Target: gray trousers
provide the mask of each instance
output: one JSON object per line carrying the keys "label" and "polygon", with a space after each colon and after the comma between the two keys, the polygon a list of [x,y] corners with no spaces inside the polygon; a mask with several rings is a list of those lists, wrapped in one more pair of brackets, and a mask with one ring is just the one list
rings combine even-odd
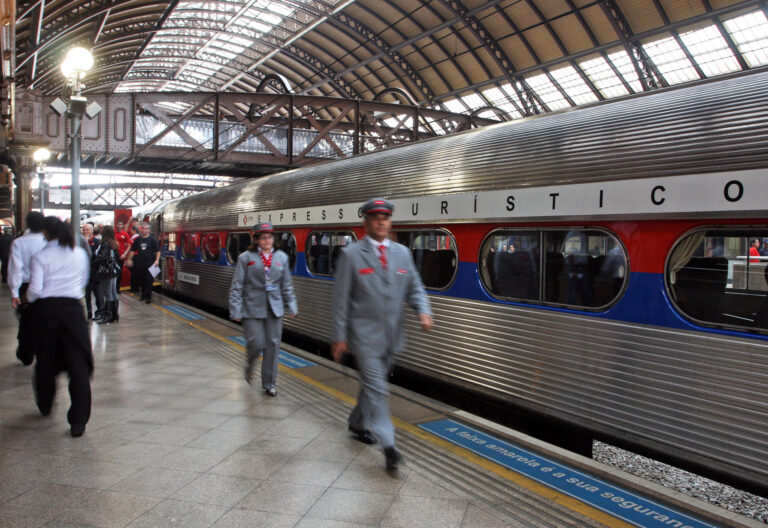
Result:
{"label": "gray trousers", "polygon": [[262,388],[267,389],[275,388],[277,373],[277,361],[281,339],[282,327],[282,317],[274,317],[271,312],[266,319],[244,318],[242,322],[247,347],[247,368],[252,368],[254,363],[263,351],[263,358],[261,368]]}
{"label": "gray trousers", "polygon": [[391,420],[389,405],[389,387],[388,378],[392,362],[392,355],[382,357],[355,357],[360,383],[357,404],[350,414],[348,422],[351,427],[358,430],[366,429],[371,431],[378,439],[383,448],[395,446],[394,427]]}

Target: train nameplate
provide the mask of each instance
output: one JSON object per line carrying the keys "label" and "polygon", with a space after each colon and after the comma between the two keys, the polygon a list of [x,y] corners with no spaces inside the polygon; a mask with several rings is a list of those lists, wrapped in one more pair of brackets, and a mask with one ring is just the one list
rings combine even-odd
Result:
{"label": "train nameplate", "polygon": [[200,283],[199,275],[190,274],[181,272],[177,274],[178,281],[182,282],[191,283],[189,284],[199,285]]}

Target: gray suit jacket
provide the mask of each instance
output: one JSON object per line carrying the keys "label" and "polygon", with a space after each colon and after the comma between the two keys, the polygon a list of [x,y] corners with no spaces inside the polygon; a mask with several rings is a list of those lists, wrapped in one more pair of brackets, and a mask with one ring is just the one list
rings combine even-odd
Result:
{"label": "gray suit jacket", "polygon": [[351,353],[361,357],[378,357],[401,352],[405,346],[405,334],[403,330],[404,306],[406,302],[418,313],[431,314],[429,302],[409,249],[403,245],[391,242],[388,252],[388,271],[382,269],[377,252],[367,240],[362,240],[343,251],[337,263],[333,303],[332,341],[347,341]]}
{"label": "gray suit jacket", "polygon": [[276,317],[282,317],[285,311],[292,315],[298,314],[297,300],[294,293],[289,265],[289,256],[278,249],[274,252],[269,275],[271,280],[279,287],[267,292],[265,284],[265,270],[258,251],[244,251],[238,258],[235,274],[232,280],[229,297],[230,315],[231,319],[252,318],[266,318],[268,314],[268,306]]}

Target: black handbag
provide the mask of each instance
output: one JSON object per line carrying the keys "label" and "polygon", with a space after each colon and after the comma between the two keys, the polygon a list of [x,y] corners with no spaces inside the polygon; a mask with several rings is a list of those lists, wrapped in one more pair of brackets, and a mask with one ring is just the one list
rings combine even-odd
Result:
{"label": "black handbag", "polygon": [[96,271],[97,276],[101,278],[115,278],[122,272],[116,255],[114,251],[110,249],[108,255],[99,258],[99,264]]}

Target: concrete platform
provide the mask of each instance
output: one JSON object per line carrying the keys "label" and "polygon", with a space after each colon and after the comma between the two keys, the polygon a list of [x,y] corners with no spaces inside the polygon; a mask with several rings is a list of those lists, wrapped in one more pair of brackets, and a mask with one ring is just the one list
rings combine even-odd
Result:
{"label": "concrete platform", "polygon": [[[15,358],[16,323],[5,288],[0,296],[0,527],[297,527],[302,528],[401,527],[482,528],[592,526],[638,526],[521,475],[424,428],[445,419],[456,420],[553,457],[653,496],[666,504],[708,519],[712,526],[750,526],[747,520],[644,484],[614,470],[494,426],[407,391],[395,390],[392,407],[405,464],[396,477],[385,473],[380,449],[358,443],[346,433],[345,420],[358,388],[352,371],[285,346],[297,359],[292,368],[281,366],[276,399],[248,386],[242,378],[243,347],[232,339],[240,334],[237,326],[158,295],[150,306],[123,293],[119,324],[91,325],[95,360],[92,416],[83,438],[71,438],[65,414],[69,404],[65,376],[61,376],[52,414],[44,418],[36,411],[30,383],[33,368],[22,366]],[[297,367],[304,360],[315,365]]]}

